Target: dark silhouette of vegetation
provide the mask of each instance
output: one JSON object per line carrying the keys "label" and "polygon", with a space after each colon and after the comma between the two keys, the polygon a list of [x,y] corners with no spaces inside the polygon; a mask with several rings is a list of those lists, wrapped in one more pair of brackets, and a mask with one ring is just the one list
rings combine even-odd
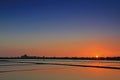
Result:
{"label": "dark silhouette of vegetation", "polygon": [[23,55],[19,57],[0,57],[0,59],[45,59],[43,60],[48,59],[65,59],[78,60],[120,60],[120,57],[98,57],[100,58],[92,57],[51,57],[41,56],[43,57],[37,56],[29,56],[26,54]]}

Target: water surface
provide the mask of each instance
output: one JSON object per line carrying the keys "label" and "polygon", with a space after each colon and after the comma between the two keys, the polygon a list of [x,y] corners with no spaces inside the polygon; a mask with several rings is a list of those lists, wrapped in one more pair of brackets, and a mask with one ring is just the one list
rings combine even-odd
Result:
{"label": "water surface", "polygon": [[[99,68],[89,67],[74,66],[56,65],[51,65],[51,64],[52,63],[56,64],[65,64],[82,65],[99,66],[117,67],[120,67],[120,61],[107,61],[95,60],[91,61],[87,60],[51,60],[33,59],[11,59],[13,60],[5,61],[0,61],[0,80],[120,80],[120,69]],[[32,64],[34,63],[51,63],[47,65],[45,64]],[[25,62],[26,63],[21,63],[21,62]]]}

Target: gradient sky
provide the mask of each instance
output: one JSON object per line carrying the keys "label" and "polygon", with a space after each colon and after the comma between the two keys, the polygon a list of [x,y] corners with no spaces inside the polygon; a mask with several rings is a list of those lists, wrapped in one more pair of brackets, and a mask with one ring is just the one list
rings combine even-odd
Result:
{"label": "gradient sky", "polygon": [[120,0],[0,0],[0,56],[19,56],[25,54],[37,56],[97,56],[95,55],[104,56],[120,56]]}

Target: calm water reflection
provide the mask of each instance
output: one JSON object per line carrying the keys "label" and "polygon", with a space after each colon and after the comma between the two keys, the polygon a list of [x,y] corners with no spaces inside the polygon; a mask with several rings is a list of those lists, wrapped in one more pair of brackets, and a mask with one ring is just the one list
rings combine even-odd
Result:
{"label": "calm water reflection", "polygon": [[[0,73],[0,80],[120,80],[120,70],[107,69],[97,68],[78,67],[70,66],[64,66],[60,65],[62,66],[56,65],[36,65],[21,63],[8,63],[10,62],[2,63],[4,62],[0,63],[1,67],[0,65],[0,71],[11,71],[9,72]],[[86,61],[82,62],[78,61],[49,61],[51,60],[45,62],[53,62],[64,63],[81,64],[98,65],[107,65],[105,66],[110,65],[115,66],[117,65],[118,67],[120,63],[118,62],[114,62],[113,60],[113,63],[109,61],[110,62],[101,61],[97,62],[95,61],[89,62],[91,61]],[[35,60],[37,61],[33,60],[33,62],[41,62],[37,60]],[[30,63],[32,61],[31,59]],[[17,65],[18,64],[20,65]]]}

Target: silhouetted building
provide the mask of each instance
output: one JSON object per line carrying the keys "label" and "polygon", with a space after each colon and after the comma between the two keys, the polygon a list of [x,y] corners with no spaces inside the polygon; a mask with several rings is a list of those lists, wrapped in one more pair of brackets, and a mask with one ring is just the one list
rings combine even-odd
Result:
{"label": "silhouetted building", "polygon": [[20,57],[24,59],[26,59],[30,57],[26,54],[25,54]]}

